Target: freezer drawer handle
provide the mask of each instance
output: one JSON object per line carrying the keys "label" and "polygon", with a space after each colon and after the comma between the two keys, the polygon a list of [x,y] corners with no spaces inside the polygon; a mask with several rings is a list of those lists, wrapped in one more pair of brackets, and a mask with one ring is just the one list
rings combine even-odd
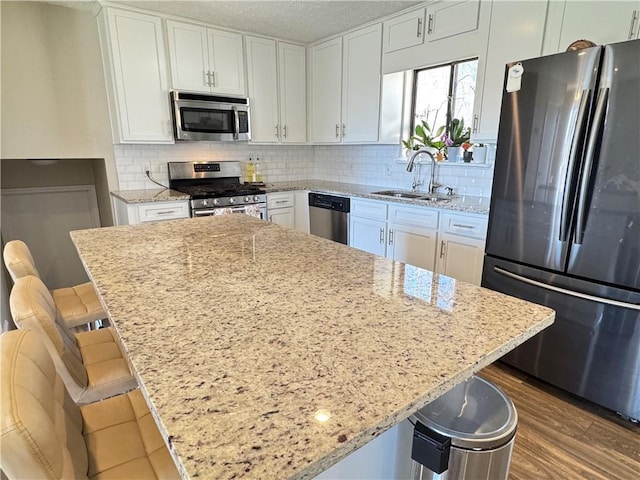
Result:
{"label": "freezer drawer handle", "polygon": [[591,301],[634,310],[640,311],[640,305],[632,304],[627,302],[623,302],[592,295],[585,294],[547,284],[519,275],[508,271],[496,266],[492,269],[497,273],[514,279],[522,282],[528,284],[559,293]]}

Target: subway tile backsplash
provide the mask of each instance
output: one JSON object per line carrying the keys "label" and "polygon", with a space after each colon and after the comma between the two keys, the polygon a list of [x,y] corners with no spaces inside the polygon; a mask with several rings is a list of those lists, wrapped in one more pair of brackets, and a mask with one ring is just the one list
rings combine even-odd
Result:
{"label": "subway tile backsplash", "polygon": [[[273,182],[312,179],[364,184],[389,188],[410,189],[414,179],[424,182],[418,189],[426,190],[432,166],[426,163],[410,172],[406,172],[406,162],[397,161],[401,151],[398,146],[380,145],[332,145],[320,146],[298,145],[291,146],[277,145],[257,145],[205,142],[190,142],[173,145],[116,145],[114,149],[120,190],[157,188],[155,184],[146,178],[145,167],[149,166],[152,177],[161,184],[168,185],[167,163],[171,161],[223,161],[236,160],[245,163],[250,158],[259,158],[264,182]],[[450,165],[445,163],[437,165],[437,180],[444,186],[452,186],[457,194],[490,197],[493,172],[493,165]],[[490,149],[489,159],[491,163],[492,158]]]}

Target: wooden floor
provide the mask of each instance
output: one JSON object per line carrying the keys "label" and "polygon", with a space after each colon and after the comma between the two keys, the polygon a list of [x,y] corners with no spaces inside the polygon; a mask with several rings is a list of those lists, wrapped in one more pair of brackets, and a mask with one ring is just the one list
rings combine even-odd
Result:
{"label": "wooden floor", "polygon": [[480,371],[481,376],[501,387],[514,402],[519,416],[517,435],[509,475],[510,480],[551,479],[614,479],[635,480],[640,479],[640,426],[623,420],[613,413],[564,392],[503,364],[498,363]]}

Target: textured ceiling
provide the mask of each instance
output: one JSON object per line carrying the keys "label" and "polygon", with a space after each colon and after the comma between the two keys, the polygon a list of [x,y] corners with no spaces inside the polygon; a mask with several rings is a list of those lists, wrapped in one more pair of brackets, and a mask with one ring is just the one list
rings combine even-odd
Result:
{"label": "textured ceiling", "polygon": [[[255,1],[251,0],[233,1],[218,0],[198,1],[177,1],[115,0],[110,3],[126,4],[151,11],[183,17],[214,25],[255,33],[307,44],[352,28],[423,2],[415,1],[355,1],[317,0]],[[58,1],[49,3],[64,4],[76,8],[82,8],[82,3],[96,3],[94,2],[68,2]]]}

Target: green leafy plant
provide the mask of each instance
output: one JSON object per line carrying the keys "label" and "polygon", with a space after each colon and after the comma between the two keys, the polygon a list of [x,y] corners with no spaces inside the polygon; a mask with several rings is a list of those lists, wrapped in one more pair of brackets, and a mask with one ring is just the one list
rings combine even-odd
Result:
{"label": "green leafy plant", "polygon": [[448,132],[447,136],[449,140],[447,143],[448,146],[458,147],[463,145],[464,143],[468,143],[471,135],[471,131],[470,127],[465,127],[464,119],[462,118],[459,119],[453,118],[448,126]]}
{"label": "green leafy plant", "polygon": [[445,126],[440,126],[434,134],[426,120],[421,120],[421,122],[415,126],[415,134],[408,139],[402,141],[404,147],[409,149],[416,150],[425,147],[431,147],[438,151],[442,151],[446,145],[442,135],[445,129]]}

